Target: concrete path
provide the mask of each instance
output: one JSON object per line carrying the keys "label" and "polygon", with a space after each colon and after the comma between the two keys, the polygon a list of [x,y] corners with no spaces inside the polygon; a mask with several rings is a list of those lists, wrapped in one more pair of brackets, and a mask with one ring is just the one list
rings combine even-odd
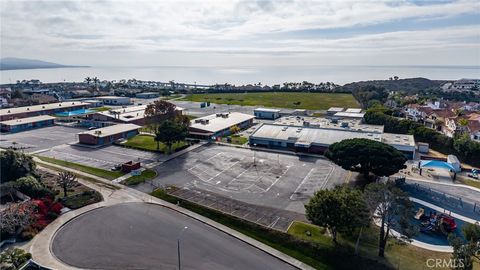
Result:
{"label": "concrete path", "polygon": [[313,268],[275,249],[225,226],[183,208],[159,199],[144,193],[93,175],[57,165],[48,163],[36,159],[40,166],[44,164],[64,170],[71,171],[99,181],[112,186],[115,186],[119,189],[108,188],[108,186],[100,186],[81,180],[81,183],[99,191],[104,198],[104,201],[81,208],[64,214],[59,217],[32,239],[28,251],[32,253],[33,259],[41,265],[57,269],[74,269],[74,268],[59,261],[51,252],[51,241],[58,229],[70,220],[79,215],[95,209],[127,202],[146,202],[161,205],[175,211],[213,227],[248,244],[261,250],[287,263],[300,269],[313,269]]}

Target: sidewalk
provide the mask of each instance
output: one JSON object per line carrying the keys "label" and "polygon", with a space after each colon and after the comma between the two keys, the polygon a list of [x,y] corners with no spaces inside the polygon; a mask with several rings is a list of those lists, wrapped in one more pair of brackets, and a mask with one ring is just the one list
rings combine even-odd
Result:
{"label": "sidewalk", "polygon": [[98,208],[126,202],[140,202],[151,203],[163,206],[195,219],[203,223],[213,227],[224,233],[228,234],[285,262],[300,269],[313,269],[313,268],[271,247],[238,232],[223,225],[183,208],[159,199],[150,195],[96,176],[87,174],[79,171],[42,161],[38,161],[40,166],[44,164],[64,170],[70,171],[120,188],[116,190],[106,188],[102,188],[95,184],[81,181],[88,186],[100,192],[104,198],[104,201],[94,204],[63,214],[50,224],[46,228],[33,238],[30,244],[29,252],[32,253],[33,259],[40,264],[57,269],[76,269],[59,261],[51,252],[50,245],[53,238],[57,230],[70,220],[79,215]]}

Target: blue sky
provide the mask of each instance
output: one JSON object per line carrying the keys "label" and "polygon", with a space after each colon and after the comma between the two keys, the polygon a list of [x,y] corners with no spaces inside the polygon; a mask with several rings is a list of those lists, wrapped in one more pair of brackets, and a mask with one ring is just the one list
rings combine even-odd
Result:
{"label": "blue sky", "polygon": [[61,1],[57,0],[39,1],[13,1],[5,0],[0,2],[1,30],[1,56],[32,58],[68,64],[142,66],[146,65],[217,66],[349,65],[480,65],[480,0],[441,1],[305,1],[296,0],[230,1],[210,0],[202,1],[92,1]]}

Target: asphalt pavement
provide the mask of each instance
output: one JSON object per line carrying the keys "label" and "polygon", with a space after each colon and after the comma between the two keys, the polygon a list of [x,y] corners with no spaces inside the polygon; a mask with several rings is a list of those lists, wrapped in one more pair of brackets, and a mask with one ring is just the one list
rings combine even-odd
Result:
{"label": "asphalt pavement", "polygon": [[[125,203],[93,210],[75,218],[63,226],[54,237],[51,249],[57,258],[65,263],[79,268],[100,269],[177,269],[177,240],[180,235],[181,269],[206,269],[210,270],[223,269],[295,269],[290,265],[258,249],[201,222],[169,209],[158,205],[139,203]],[[189,227],[180,234],[184,227]]]}

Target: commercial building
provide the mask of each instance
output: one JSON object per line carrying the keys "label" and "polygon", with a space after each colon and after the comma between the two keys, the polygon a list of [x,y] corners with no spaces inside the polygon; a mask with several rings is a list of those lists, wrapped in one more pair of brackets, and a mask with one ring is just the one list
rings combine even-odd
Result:
{"label": "commercial building", "polygon": [[12,119],[32,117],[35,116],[55,114],[56,113],[69,111],[88,108],[89,104],[82,102],[75,101],[73,102],[66,102],[56,103],[44,104],[29,106],[10,108],[0,109],[0,121],[12,120]]}
{"label": "commercial building", "polygon": [[327,111],[327,115],[329,116],[333,116],[335,113],[342,112],[345,110],[343,107],[330,107]]}
{"label": "commercial building", "polygon": [[211,139],[214,137],[218,137],[230,135],[230,127],[237,126],[242,129],[251,126],[253,122],[254,116],[252,115],[235,112],[231,113],[219,113],[199,118],[192,120],[189,129],[189,133],[191,137],[203,139]]}
{"label": "commercial building", "polygon": [[118,124],[116,125],[109,126],[102,128],[96,129],[83,132],[77,134],[80,143],[84,144],[93,145],[104,145],[112,143],[120,139],[127,139],[132,137],[138,134],[140,126],[133,124]]}
{"label": "commercial building", "polygon": [[333,115],[333,117],[341,119],[357,119],[359,120],[364,118],[365,113],[361,112],[350,112],[344,111],[346,112],[338,112]]}
{"label": "commercial building", "polygon": [[0,122],[0,128],[1,132],[13,132],[11,133],[37,128],[45,127],[54,125],[55,117],[50,116],[46,115],[40,115],[42,116],[37,116],[25,118],[9,120],[4,121]]}
{"label": "commercial building", "polygon": [[145,93],[140,93],[136,94],[136,98],[148,99],[157,98],[161,95],[157,92],[143,92]]}
{"label": "commercial building", "polygon": [[[303,152],[320,154],[324,154],[331,144],[347,139],[359,138],[363,138],[385,143],[390,145],[405,154],[406,157],[413,158],[415,151],[415,142],[412,135],[394,134],[383,132],[383,126],[367,125],[362,124],[353,120],[350,122],[337,122],[333,119],[329,124],[329,120],[324,118],[310,119],[301,126],[297,123],[301,122],[295,117],[290,117],[290,120],[284,120],[270,124],[263,124],[250,135],[249,140],[250,145],[289,150],[297,152]],[[285,122],[293,119],[296,121],[291,122]]]}
{"label": "commercial building", "polygon": [[[145,108],[146,110],[147,105],[139,105],[137,106],[131,106],[124,108],[113,109],[106,111],[98,112],[87,116],[87,120],[91,121],[104,122],[130,123],[140,125],[145,125],[146,123]],[[180,107],[176,107],[176,110],[181,114],[184,109]]]}
{"label": "commercial building", "polygon": [[102,122],[109,122],[126,123],[130,123],[140,125],[145,125],[145,113],[146,105],[141,105],[139,106],[133,106],[125,108],[113,109],[106,111],[97,112],[93,114],[87,116],[87,119]]}
{"label": "commercial building", "polygon": [[129,97],[110,96],[103,96],[95,98],[103,102],[104,105],[127,105],[131,104],[131,101]]}
{"label": "commercial building", "polygon": [[276,109],[264,108],[256,108],[258,109],[254,109],[254,114],[255,118],[262,119],[269,119],[273,120],[279,118],[280,116],[280,110]]}

